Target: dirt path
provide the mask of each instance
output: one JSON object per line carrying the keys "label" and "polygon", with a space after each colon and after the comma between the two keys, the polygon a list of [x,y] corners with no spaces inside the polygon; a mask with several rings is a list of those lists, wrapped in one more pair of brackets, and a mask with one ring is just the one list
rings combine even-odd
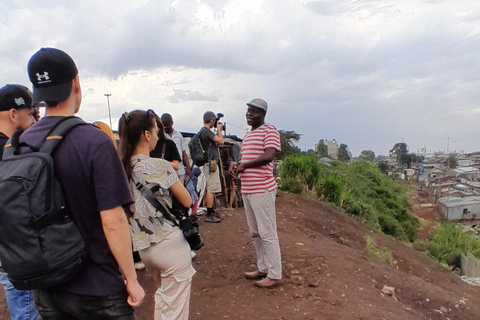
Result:
{"label": "dirt path", "polygon": [[[197,272],[193,281],[190,319],[329,319],[362,320],[387,319],[392,320],[419,319],[480,319],[480,289],[467,285],[422,254],[381,234],[376,233],[354,219],[340,213],[323,202],[310,200],[299,196],[280,193],[277,202],[278,225],[283,261],[284,284],[279,288],[268,290],[255,288],[251,282],[243,277],[243,272],[255,268],[253,248],[242,208],[223,212],[225,219],[219,224],[201,224],[201,230],[207,245],[199,251],[194,263]],[[381,249],[385,247],[393,253],[394,264],[390,265],[370,256],[365,249],[365,235],[373,236]],[[150,319],[153,312],[153,289],[148,286],[148,272],[142,271],[139,278],[146,286],[149,296],[145,305],[137,311],[138,319]],[[395,287],[395,297],[382,294],[383,285]],[[446,314],[440,314],[440,309],[447,310]]]}
{"label": "dirt path", "polygon": [[425,191],[423,191],[422,184],[416,181],[411,181],[406,184],[408,188],[408,192],[409,202],[412,208],[412,214],[418,218],[421,225],[419,231],[418,237],[420,240],[424,240],[427,234],[431,231],[436,227],[437,223],[440,219],[440,216],[437,205],[430,202]]}
{"label": "dirt path", "polygon": [[[207,224],[201,221],[201,231],[206,243],[193,261],[197,272],[193,280],[190,314],[190,320],[260,319],[345,320],[422,320],[431,319],[480,320],[480,288],[469,286],[424,255],[397,241],[378,233],[322,202],[295,195],[281,193],[277,200],[278,228],[282,253],[284,284],[272,290],[255,288],[250,280],[243,278],[243,272],[255,267],[253,246],[250,239],[243,209],[223,210],[224,220],[219,224]],[[137,319],[144,320],[153,319],[153,288],[147,271],[140,271],[138,277],[148,293],[144,304],[136,310]],[[373,237],[380,249],[391,251],[394,261],[391,265],[369,255],[365,247],[365,235]],[[384,285],[395,287],[394,297],[381,292]],[[0,293],[0,314],[6,310]]]}

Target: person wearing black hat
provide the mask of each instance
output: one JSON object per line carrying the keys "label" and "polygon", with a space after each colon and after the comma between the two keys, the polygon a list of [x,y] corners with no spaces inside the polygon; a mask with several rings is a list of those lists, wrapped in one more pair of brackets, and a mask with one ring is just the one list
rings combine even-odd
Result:
{"label": "person wearing black hat", "polygon": [[247,132],[242,142],[241,153],[241,161],[231,165],[229,170],[232,175],[241,175],[241,191],[248,224],[255,248],[257,260],[257,270],[245,272],[245,278],[250,279],[263,279],[253,282],[256,287],[271,288],[281,283],[282,274],[281,257],[276,222],[275,201],[277,186],[273,172],[273,161],[277,152],[281,152],[280,136],[278,131],[273,125],[264,123],[268,106],[265,100],[257,98],[247,103],[247,110],[246,114],[247,124],[251,126],[251,131]]}
{"label": "person wearing black hat", "polygon": [[32,95],[29,89],[24,86],[16,84],[8,84],[0,89],[0,160],[2,157],[4,147],[9,138],[15,131],[18,128],[25,130],[35,123],[34,114],[34,110],[32,106]]}
{"label": "person wearing black hat", "polygon": [[[29,89],[23,85],[13,84],[8,84],[0,89],[0,161],[2,158],[4,147],[10,137],[17,129],[24,130],[28,129],[35,121],[33,116],[34,112],[32,105],[32,95]],[[33,302],[33,291],[16,290],[9,280],[6,273],[2,270],[0,261],[0,284],[3,285],[6,295],[7,302],[10,313],[11,319],[39,320],[41,319],[37,311]]]}
{"label": "person wearing black hat", "polygon": [[[91,125],[79,125],[70,130],[55,150],[53,157],[55,168],[55,175],[62,187],[70,215],[84,237],[86,248],[90,261],[86,269],[65,286],[35,290],[35,303],[43,319],[115,319],[130,320],[135,318],[133,308],[141,304],[145,294],[137,279],[131,252],[132,247],[129,226],[122,207],[133,202],[131,191],[125,172],[112,142],[106,134]],[[28,74],[33,86],[33,102],[46,101],[46,115],[20,136],[20,141],[32,145],[39,145],[49,130],[65,117],[72,116],[79,111],[82,100],[82,95],[77,67],[71,57],[63,51],[52,48],[42,48],[32,56],[28,64]]]}

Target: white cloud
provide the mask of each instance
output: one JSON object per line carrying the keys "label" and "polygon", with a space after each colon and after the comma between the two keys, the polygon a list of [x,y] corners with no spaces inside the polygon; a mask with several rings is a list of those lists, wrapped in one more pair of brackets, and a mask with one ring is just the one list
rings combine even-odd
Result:
{"label": "white cloud", "polygon": [[228,0],[163,0],[75,1],[63,4],[53,1],[16,0],[1,2],[0,32],[1,36],[0,61],[3,71],[0,77],[2,83],[28,83],[26,64],[30,56],[42,46],[54,46],[69,52],[79,67],[84,99],[80,115],[90,121],[108,118],[105,93],[111,93],[112,116],[116,119],[125,110],[154,108],[158,113],[169,112],[174,116],[177,128],[184,131],[196,131],[201,125],[201,115],[207,110],[226,113],[225,120],[241,128],[230,127],[233,133],[243,137],[245,102],[254,97],[263,97],[271,105],[266,119],[281,129],[302,132],[301,148],[310,148],[321,138],[335,139],[347,144],[355,155],[364,149],[373,149],[377,154],[384,153],[402,139],[414,150],[426,144],[427,149],[445,149],[445,138],[449,136],[452,150],[456,144],[469,151],[479,149],[476,137],[476,120],[479,104],[480,3],[472,0],[453,1],[396,1],[392,0],[360,1]]}

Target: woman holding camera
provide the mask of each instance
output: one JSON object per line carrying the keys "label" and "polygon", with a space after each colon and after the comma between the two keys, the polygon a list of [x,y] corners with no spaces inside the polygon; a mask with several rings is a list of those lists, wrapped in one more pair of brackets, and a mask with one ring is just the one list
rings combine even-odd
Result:
{"label": "woman holding camera", "polygon": [[155,118],[155,113],[151,110],[145,111],[138,110],[128,113],[124,113],[119,121],[119,133],[120,137],[119,154],[132,187],[135,202],[127,212],[131,230],[134,251],[138,251],[143,262],[159,287],[155,294],[155,320],[178,319],[188,319],[191,281],[195,271],[192,266],[190,248],[181,230],[162,216],[136,187],[133,181],[141,183],[145,187],[151,188],[154,193],[155,198],[171,208],[173,197],[183,206],[190,206],[190,195],[178,179],[178,175],[166,160],[149,157],[149,153],[155,148],[158,140],[158,128]]}

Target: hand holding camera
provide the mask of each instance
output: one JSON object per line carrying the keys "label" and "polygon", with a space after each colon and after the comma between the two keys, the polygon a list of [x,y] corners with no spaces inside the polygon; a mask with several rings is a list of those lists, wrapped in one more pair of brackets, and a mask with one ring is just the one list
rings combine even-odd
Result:
{"label": "hand holding camera", "polygon": [[217,113],[217,116],[215,120],[214,127],[219,131],[217,132],[226,131],[226,124],[218,121],[225,116],[224,115],[223,113]]}

